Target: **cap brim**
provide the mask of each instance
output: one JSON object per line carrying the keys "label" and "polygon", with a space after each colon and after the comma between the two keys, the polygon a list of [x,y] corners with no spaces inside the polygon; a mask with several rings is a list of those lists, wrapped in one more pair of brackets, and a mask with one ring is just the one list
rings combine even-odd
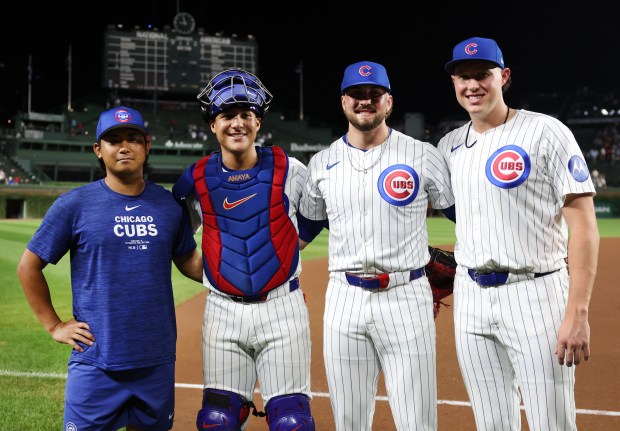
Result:
{"label": "cap brim", "polygon": [[491,63],[492,64],[502,69],[505,67],[494,61],[486,59],[478,58],[480,59],[473,58],[471,59],[465,59],[455,60],[448,62],[445,66],[445,70],[452,75],[454,74],[454,71],[458,64],[464,62],[478,61]]}
{"label": "cap brim", "polygon": [[370,85],[380,87],[384,89],[389,93],[391,93],[390,89],[382,85],[376,83],[366,82],[360,82],[356,83],[350,84],[349,85],[341,90],[342,95],[343,94],[349,89],[352,87],[364,85]]}
{"label": "cap brim", "polygon": [[108,133],[113,130],[124,128],[132,129],[140,131],[143,135],[148,136],[148,131],[144,128],[134,124],[119,124],[110,127],[100,134],[97,140],[99,140]]}

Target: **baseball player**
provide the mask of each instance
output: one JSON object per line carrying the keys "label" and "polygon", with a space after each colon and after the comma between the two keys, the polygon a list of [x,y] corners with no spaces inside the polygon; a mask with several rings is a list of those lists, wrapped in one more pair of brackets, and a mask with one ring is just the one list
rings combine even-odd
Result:
{"label": "baseball player", "polygon": [[[576,417],[574,393],[575,375],[573,366],[590,357],[590,330],[588,322],[588,308],[597,266],[599,238],[593,202],[594,188],[582,153],[571,131],[557,119],[543,114],[510,108],[504,101],[503,93],[511,83],[511,73],[496,42],[492,39],[473,37],[456,44],[452,59],[445,66],[452,79],[457,101],[469,114],[471,121],[444,136],[438,145],[450,169],[457,214],[455,257],[458,263],[454,291],[454,315],[457,353],[463,379],[471,401],[478,430],[521,430],[520,398],[524,404],[530,430],[574,430]],[[568,255],[570,278],[565,260]]]}
{"label": "baseball player", "polygon": [[[176,339],[176,324],[171,275],[171,260],[182,273],[198,282],[202,281],[202,259],[197,249],[188,215],[168,190],[144,179],[151,141],[139,111],[123,106],[101,112],[93,148],[105,174],[104,178],[61,195],[51,206],[20,259],[17,274],[32,310],[55,341],[67,344],[73,348],[68,364],[63,430],[116,430],[126,426],[128,430],[170,430],[173,424]],[[68,251],[70,255],[73,318],[65,322],[58,316],[52,304],[49,286],[43,271],[48,263],[56,264]]]}
{"label": "baseball player", "polygon": [[308,165],[308,177],[300,205],[300,215],[311,220],[329,220],[329,279],[324,317],[324,359],[331,401],[337,430],[371,431],[379,372],[383,371],[394,420],[399,430],[433,430],[437,428],[436,351],[432,293],[423,268],[429,259],[426,217],[429,200],[434,208],[445,209],[452,216],[454,199],[450,189],[448,168],[434,145],[413,139],[387,126],[386,121],[392,110],[393,98],[386,68],[369,60],[348,65],[345,70],[341,88],[341,105],[349,124],[347,133],[311,159]]}
{"label": "baseball player", "polygon": [[204,311],[202,340],[204,385],[202,406],[197,417],[197,430],[213,429],[235,431],[245,429],[251,407],[254,415],[263,416],[252,403],[254,389],[258,378],[270,431],[314,431],[315,425],[310,410],[310,353],[311,345],[308,311],[298,277],[301,270],[296,214],[307,168],[296,159],[289,157],[278,147],[259,147],[254,143],[273,96],[255,75],[240,69],[229,69],[215,76],[198,96],[204,118],[219,141],[221,150],[192,164],[182,175],[172,189],[175,196],[186,201],[202,228],[202,248],[204,263],[204,284],[209,290]]}

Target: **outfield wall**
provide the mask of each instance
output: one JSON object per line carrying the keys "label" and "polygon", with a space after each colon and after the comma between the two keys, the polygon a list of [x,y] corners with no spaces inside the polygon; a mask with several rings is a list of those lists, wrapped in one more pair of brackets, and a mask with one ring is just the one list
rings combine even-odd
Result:
{"label": "outfield wall", "polygon": [[[71,186],[63,187],[58,186],[52,187],[48,187],[44,185],[20,185],[11,186],[5,185],[0,185],[0,218],[4,219],[17,218],[42,218],[47,210],[59,195],[71,189]],[[598,192],[595,198],[595,207],[597,218],[620,218],[620,188],[615,189],[607,189]]]}

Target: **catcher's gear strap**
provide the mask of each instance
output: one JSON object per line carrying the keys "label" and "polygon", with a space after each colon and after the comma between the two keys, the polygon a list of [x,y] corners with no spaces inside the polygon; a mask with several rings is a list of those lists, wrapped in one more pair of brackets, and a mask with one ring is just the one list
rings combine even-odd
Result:
{"label": "catcher's gear strap", "polygon": [[315,431],[315,423],[311,414],[309,401],[308,397],[302,394],[291,394],[272,398],[268,403],[266,407],[266,420],[270,431]]}
{"label": "catcher's gear strap", "polygon": [[198,430],[209,429],[215,427],[219,430],[226,431],[238,431],[245,422],[249,416],[249,410],[252,406],[256,412],[256,409],[253,403],[244,399],[241,395],[227,391],[205,388],[203,392],[202,408],[198,412],[196,425]]}
{"label": "catcher's gear strap", "polygon": [[[203,213],[203,233],[202,248],[206,275],[212,285],[222,292],[236,296],[260,296],[288,281],[297,268],[299,260],[298,234],[288,214],[288,199],[283,190],[288,170],[288,157],[280,147],[256,148],[260,158],[256,167],[246,171],[222,173],[221,154],[217,152],[198,161],[194,169],[193,176]],[[252,198],[252,203],[243,204]]]}

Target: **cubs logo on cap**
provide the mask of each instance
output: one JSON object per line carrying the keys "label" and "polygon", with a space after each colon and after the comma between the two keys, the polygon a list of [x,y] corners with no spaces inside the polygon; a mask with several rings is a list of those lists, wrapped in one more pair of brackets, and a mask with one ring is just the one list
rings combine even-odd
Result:
{"label": "cubs logo on cap", "polygon": [[502,53],[496,42],[492,39],[476,37],[472,37],[461,42],[454,47],[453,52],[453,59],[445,65],[445,69],[449,74],[454,74],[454,70],[459,62],[470,60],[482,60],[491,62],[503,69],[505,67]]}
{"label": "cubs logo on cap", "polygon": [[118,128],[132,128],[138,130],[147,137],[148,133],[142,117],[140,113],[134,109],[122,106],[119,106],[103,112],[101,113],[97,127],[96,134],[96,140],[99,141],[102,135],[103,135],[109,131]]}
{"label": "cubs logo on cap", "polygon": [[378,63],[367,61],[362,61],[349,65],[345,70],[343,80],[341,86],[341,93],[344,94],[346,90],[350,87],[358,85],[374,85],[382,87],[386,89],[388,93],[391,93],[391,89],[390,84],[385,67]]}

